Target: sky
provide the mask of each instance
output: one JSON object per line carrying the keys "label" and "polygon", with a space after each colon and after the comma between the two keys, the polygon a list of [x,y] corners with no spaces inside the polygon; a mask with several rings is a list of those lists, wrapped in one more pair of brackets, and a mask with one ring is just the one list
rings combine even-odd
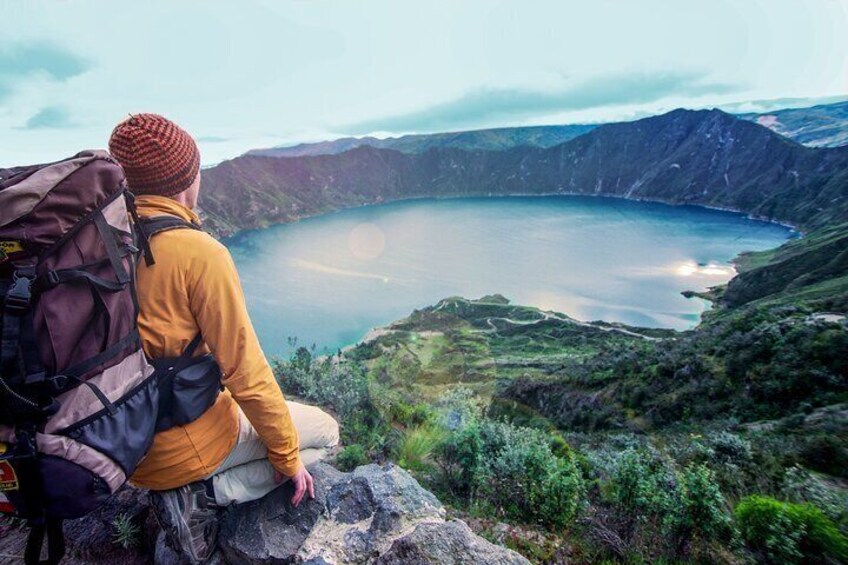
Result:
{"label": "sky", "polygon": [[634,119],[680,107],[719,107],[732,111],[761,111],[840,100],[848,97],[848,0],[460,0],[415,2],[394,0],[200,1],[0,0],[4,25],[0,43],[0,167],[56,160],[88,148],[105,148],[111,128],[130,113],[155,112],[173,119],[196,137],[206,166],[253,149],[355,135],[394,135],[505,126],[601,122]]}

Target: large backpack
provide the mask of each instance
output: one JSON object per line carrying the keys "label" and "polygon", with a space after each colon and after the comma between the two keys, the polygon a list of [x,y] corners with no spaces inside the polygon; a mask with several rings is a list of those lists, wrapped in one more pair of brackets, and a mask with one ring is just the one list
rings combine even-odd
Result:
{"label": "large backpack", "polygon": [[[32,527],[25,552],[26,563],[38,563],[45,535],[48,539],[48,563],[57,563],[64,553],[61,519],[78,518],[97,508],[125,483],[149,448],[156,431],[193,420],[215,401],[217,385],[173,419],[173,392],[180,375],[206,382],[217,367],[209,355],[191,358],[200,340],[199,335],[181,357],[148,362],[142,350],[136,320],[138,309],[135,291],[135,266],[142,249],[149,266],[154,262],[121,168],[105,151],[86,151],[52,164],[0,170],[0,326],[3,335],[0,350],[0,511],[26,519]],[[191,226],[170,225],[169,229]]]}

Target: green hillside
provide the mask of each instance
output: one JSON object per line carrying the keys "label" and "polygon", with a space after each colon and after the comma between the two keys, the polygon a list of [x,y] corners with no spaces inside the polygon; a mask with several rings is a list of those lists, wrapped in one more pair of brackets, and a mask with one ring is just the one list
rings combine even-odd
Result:
{"label": "green hillside", "polygon": [[390,458],[411,471],[481,533],[504,542],[537,563],[842,563],[848,554],[848,322],[846,317],[848,225],[824,228],[769,252],[743,255],[736,260],[740,274],[725,287],[712,291],[719,302],[696,330],[679,332],[575,321],[566,315],[513,304],[500,294],[473,300],[453,296],[393,323],[350,350],[320,361],[304,348],[277,367],[284,390],[332,408],[342,416],[345,449],[340,460],[343,465]]}

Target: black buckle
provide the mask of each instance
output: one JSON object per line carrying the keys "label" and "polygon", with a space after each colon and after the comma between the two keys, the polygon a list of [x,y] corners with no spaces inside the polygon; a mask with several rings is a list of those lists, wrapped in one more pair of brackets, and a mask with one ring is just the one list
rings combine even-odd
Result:
{"label": "black buckle", "polygon": [[54,270],[49,270],[45,275],[50,286],[57,286],[60,282],[58,273]]}
{"label": "black buckle", "polygon": [[34,277],[19,274],[19,272],[15,272],[13,276],[13,283],[5,295],[4,307],[9,310],[24,310],[29,306],[31,299],[31,288]]}

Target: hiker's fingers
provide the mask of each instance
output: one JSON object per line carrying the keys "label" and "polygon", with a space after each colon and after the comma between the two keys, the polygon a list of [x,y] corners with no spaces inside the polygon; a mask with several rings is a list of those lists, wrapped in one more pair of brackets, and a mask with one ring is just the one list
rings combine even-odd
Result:
{"label": "hiker's fingers", "polygon": [[304,481],[299,481],[295,483],[295,492],[292,498],[292,505],[297,508],[303,496],[306,491],[306,486]]}
{"label": "hiker's fingers", "polygon": [[298,506],[307,490],[307,481],[305,475],[304,477],[305,470],[302,470],[292,478],[294,484],[295,490],[292,500],[292,504],[296,507]]}

